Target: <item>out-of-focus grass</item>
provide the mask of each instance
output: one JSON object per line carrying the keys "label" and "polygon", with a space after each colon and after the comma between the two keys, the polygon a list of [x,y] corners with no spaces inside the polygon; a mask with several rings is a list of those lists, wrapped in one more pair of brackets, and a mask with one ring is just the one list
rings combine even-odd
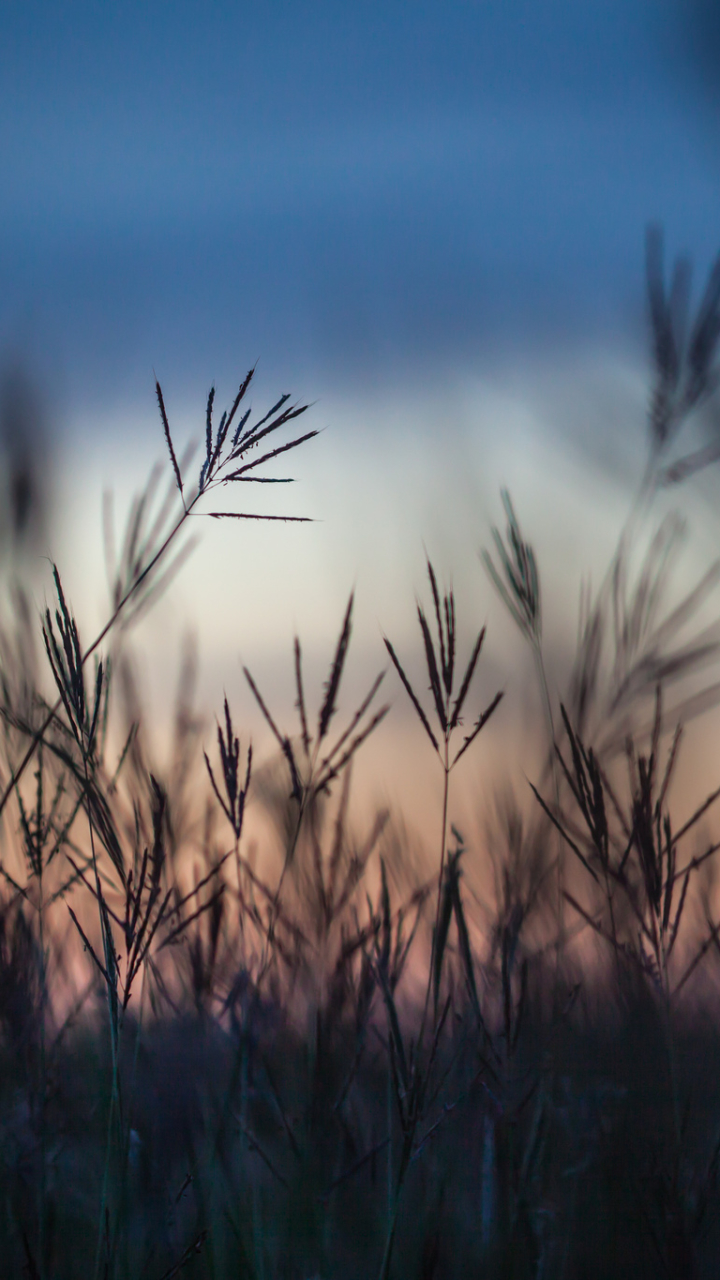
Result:
{"label": "out-of-focus grass", "polygon": [[[210,393],[203,465],[191,484],[188,460],[177,453],[158,387],[172,482],[164,499],[154,479],[131,509],[121,548],[109,554],[113,610],[103,631],[85,648],[56,570],[56,606],[41,621],[49,673],[38,666],[31,619],[21,593],[0,637],[3,784],[0,917],[0,1272],[9,1276],[167,1280],[171,1277],[421,1277],[715,1277],[720,1263],[720,1110],[717,972],[720,932],[714,899],[713,791],[693,815],[675,821],[672,785],[685,722],[718,699],[713,678],[687,689],[720,656],[720,633],[697,622],[720,573],[716,565],[677,600],[669,595],[678,521],[653,529],[652,496],[713,460],[714,452],[669,456],[684,420],[714,394],[720,318],[720,271],[713,272],[693,325],[687,324],[688,274],[682,263],[666,296],[658,234],[647,241],[654,362],[648,467],[606,578],[584,604],[576,662],[564,689],[551,688],[542,655],[541,570],[506,494],[507,527],[484,560],[493,585],[532,649],[546,716],[547,741],[529,809],[506,794],[491,824],[488,901],[478,903],[463,875],[476,850],[454,826],[451,777],[501,713],[501,693],[485,686],[481,631],[462,663],[456,651],[456,601],[428,561],[430,608],[418,603],[419,640],[430,690],[414,686],[392,640],[385,648],[444,781],[430,878],[409,886],[398,829],[387,814],[370,814],[356,831],[348,819],[352,764],[389,709],[377,704],[382,672],[350,712],[341,705],[353,621],[353,598],[346,607],[317,709],[306,691],[300,642],[294,645],[294,722],[246,670],[248,686],[277,744],[277,758],[258,768],[227,699],[211,743],[182,691],[171,763],[153,763],[122,634],[180,565],[183,535],[197,513],[235,521],[238,510],[208,511],[210,491],[256,479],[279,482],[263,468],[315,433],[279,445],[266,438],[301,413],[282,399],[254,426],[239,411],[251,374],[217,425]],[[275,875],[245,836],[246,809],[263,806],[282,853]]]}

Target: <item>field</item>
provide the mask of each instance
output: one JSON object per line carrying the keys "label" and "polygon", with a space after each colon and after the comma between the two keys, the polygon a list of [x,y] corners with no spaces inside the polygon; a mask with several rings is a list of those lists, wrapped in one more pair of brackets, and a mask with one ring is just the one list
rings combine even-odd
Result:
{"label": "field", "polygon": [[[506,520],[484,555],[488,582],[530,647],[546,722],[540,764],[522,799],[497,804],[483,903],[468,889],[467,860],[481,856],[451,821],[455,768],[503,716],[502,689],[479,701],[484,631],[467,652],[458,652],[455,598],[428,560],[425,598],[417,604],[417,642],[428,679],[418,688],[389,636],[386,671],[349,712],[340,699],[352,634],[353,598],[346,605],[318,708],[307,704],[300,640],[293,651],[296,704],[289,715],[246,670],[247,684],[278,750],[260,765],[227,700],[210,742],[181,698],[170,765],[160,771],[142,731],[124,633],[181,569],[189,518],[196,510],[228,522],[227,537],[242,538],[242,518],[223,503],[229,485],[277,481],[272,465],[316,434],[287,396],[256,422],[244,409],[252,370],[220,419],[210,393],[201,469],[177,454],[160,387],[157,400],[169,458],[166,495],[154,477],[132,507],[118,555],[110,555],[113,605],[106,627],[89,643],[82,642],[57,568],[54,602],[37,624],[20,587],[0,638],[2,896],[0,903],[0,1272],[39,1280],[169,1280],[174,1277],[330,1280],[485,1276],[505,1280],[716,1277],[720,1266],[720,921],[713,887],[717,790],[679,821],[672,782],[695,717],[717,703],[718,629],[706,618],[720,563],[677,594],[671,570],[683,534],[679,517],[656,518],[656,497],[720,457],[718,445],[678,455],[679,430],[714,401],[720,318],[720,268],[716,267],[689,325],[687,270],[680,262],[666,290],[660,233],[651,230],[646,247],[652,356],[648,465],[603,581],[584,601],[575,662],[564,689],[550,687],[543,652],[541,574],[508,493],[502,495]],[[410,884],[399,872],[399,830],[387,814],[367,815],[359,836],[349,816],[352,765],[388,712],[389,685],[410,706],[443,788],[430,878]],[[247,835],[246,807],[260,809],[279,856],[275,875]]]}

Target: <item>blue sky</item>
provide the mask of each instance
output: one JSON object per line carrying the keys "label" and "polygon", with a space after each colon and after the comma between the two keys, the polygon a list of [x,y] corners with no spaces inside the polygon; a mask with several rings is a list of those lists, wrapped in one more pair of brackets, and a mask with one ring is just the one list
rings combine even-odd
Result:
{"label": "blue sky", "polygon": [[[562,572],[574,599],[585,551],[610,548],[625,498],[623,485],[642,453],[645,365],[642,235],[650,218],[664,223],[670,253],[687,248],[703,275],[720,245],[720,26],[710,0],[440,0],[280,3],[43,3],[6,1],[0,15],[0,363],[24,362],[41,389],[57,475],[57,545],[78,598],[85,582],[100,583],[99,490],[110,483],[126,496],[161,448],[153,396],[154,372],[161,378],[178,433],[200,432],[207,387],[216,381],[221,404],[256,359],[261,398],[287,390],[317,402],[313,424],[328,429],[296,467],[301,483],[288,508],[320,517],[309,533],[212,531],[168,609],[181,621],[192,615],[218,670],[260,644],[267,659],[287,647],[294,625],[328,641],[353,581],[366,615],[365,645],[376,645],[379,626],[412,625],[412,590],[422,582],[423,538],[444,572],[473,585],[483,617],[490,608],[475,554],[499,510],[498,487],[511,482],[534,536],[550,556],[565,547],[571,562]],[[242,581],[242,606],[227,584],[227,558]],[[568,531],[584,512],[588,526],[569,548]],[[153,642],[161,649],[170,614],[161,612]],[[218,675],[206,691],[215,702],[222,682]],[[82,475],[84,502],[69,496]],[[590,516],[607,521],[599,537]]]}
{"label": "blue sky", "polygon": [[70,406],[99,396],[132,399],[145,393],[152,365],[185,390],[226,373],[233,380],[249,360],[324,386],[412,376],[414,368],[494,359],[499,345],[516,346],[631,331],[641,315],[641,246],[644,223],[652,216],[703,263],[715,251],[719,178],[709,71],[695,53],[710,46],[711,23],[699,5],[639,0],[452,3],[210,3],[36,4],[3,5],[0,51],[0,337],[43,347],[65,375]]}

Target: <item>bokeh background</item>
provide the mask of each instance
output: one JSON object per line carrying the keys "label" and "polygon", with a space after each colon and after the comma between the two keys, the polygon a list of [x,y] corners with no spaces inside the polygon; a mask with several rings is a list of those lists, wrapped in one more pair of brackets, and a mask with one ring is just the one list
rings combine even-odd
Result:
{"label": "bokeh background", "polygon": [[[193,631],[200,652],[200,704],[211,713],[227,690],[247,728],[263,737],[240,667],[247,662],[281,718],[292,713],[291,644],[296,629],[304,640],[311,689],[319,690],[349,591],[357,588],[357,615],[348,696],[384,663],[383,631],[419,673],[413,595],[423,589],[425,550],[457,592],[463,643],[486,620],[490,631],[477,705],[505,684],[504,729],[509,743],[535,710],[527,659],[483,573],[477,554],[501,516],[499,486],[508,485],[543,572],[548,665],[560,677],[572,650],[581,577],[606,565],[644,464],[647,376],[642,236],[650,219],[663,223],[669,254],[688,250],[702,278],[720,247],[720,22],[712,0],[441,0],[279,3],[43,3],[7,0],[0,13],[0,358],[5,469],[2,525],[6,547],[15,528],[38,607],[48,591],[48,556],[56,558],[87,639],[107,613],[101,516],[102,491],[113,489],[117,522],[163,447],[153,388],[160,378],[177,441],[202,437],[206,394],[213,382],[222,406],[257,360],[254,404],[263,411],[284,391],[315,404],[305,420],[324,433],[291,458],[296,485],[259,492],[269,511],[311,515],[313,525],[202,525],[202,543],[172,589],[134,637],[150,715],[161,733],[168,722],[184,633]],[[399,688],[393,721],[380,734],[368,781],[378,790],[401,794],[433,763],[415,756]],[[704,565],[717,542],[717,477],[712,470],[682,496],[691,525],[693,564]],[[5,555],[6,578],[18,562]]]}

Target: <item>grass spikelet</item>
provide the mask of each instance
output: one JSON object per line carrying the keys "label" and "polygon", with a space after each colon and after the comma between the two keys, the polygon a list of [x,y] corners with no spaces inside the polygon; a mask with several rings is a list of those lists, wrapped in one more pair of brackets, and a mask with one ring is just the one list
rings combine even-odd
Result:
{"label": "grass spikelet", "polygon": [[[228,415],[227,424],[229,428],[234,420],[238,409],[249,387],[255,372],[255,365],[248,372],[245,377],[239,388]],[[239,436],[246,421],[250,413],[249,409],[247,414],[241,422],[236,430],[232,443],[233,448],[236,446]]]}
{"label": "grass spikelet", "polygon": [[351,634],[351,624],[354,593],[351,592],[342,625],[338,643],[325,690],[325,696],[319,712],[317,739],[318,743],[322,742],[328,731],[329,725],[336,709],[336,701],[342,676]]}
{"label": "grass spikelet", "polygon": [[424,643],[426,660],[430,684],[430,689],[433,695],[436,710],[443,734],[447,728],[447,719],[443,696],[441,689],[436,657],[432,640],[423,610],[418,605],[417,612]]}
{"label": "grass spikelet", "polygon": [[296,635],[294,642],[294,663],[297,695],[296,706],[300,719],[302,744],[306,755],[309,755],[310,745],[310,740],[306,710],[302,674],[302,665],[301,648],[299,639]]}
{"label": "grass spikelet", "polygon": [[487,550],[482,552],[482,560],[495,587],[517,625],[532,643],[539,644],[541,633],[541,603],[539,577],[533,549],[523,539],[508,490],[501,490],[501,496],[507,519],[507,549],[498,528],[492,528],[492,534],[501,568],[501,575]]}
{"label": "grass spikelet", "polygon": [[431,728],[428,720],[390,641],[385,637],[383,637],[386,648],[419,718],[435,750],[438,751],[438,743]]}
{"label": "grass spikelet", "polygon": [[504,695],[504,691],[498,691],[492,700],[478,718],[470,734],[465,737],[461,746],[452,761],[450,768],[454,767],[473,743],[501,702]]}
{"label": "grass spikelet", "polygon": [[278,743],[289,766],[292,784],[292,798],[299,800],[302,794],[302,785],[298,768],[289,738],[283,736],[274,721],[248,669],[243,666],[243,672],[258,705],[266,721]]}
{"label": "grass spikelet", "polygon": [[208,397],[206,413],[206,453],[208,465],[209,466],[213,451],[213,406],[215,395],[215,387],[213,386],[210,391]]}
{"label": "grass spikelet", "polygon": [[[227,474],[223,482],[228,483],[246,478],[247,473],[263,465],[281,455],[300,446],[320,434],[317,430],[313,430],[283,445],[278,446]],[[249,438],[241,442],[243,452],[258,442]],[[276,429],[274,426],[265,430]]]}
{"label": "grass spikelet", "polygon": [[689,341],[688,360],[693,380],[689,398],[693,404],[703,393],[712,388],[712,362],[715,356],[720,335],[720,258],[712,266]]}
{"label": "grass spikelet", "polygon": [[184,496],[183,483],[181,473],[173,443],[161,388],[159,383],[156,379],[156,393],[167,445],[178,489],[184,504]]}
{"label": "grass spikelet", "polygon": [[242,829],[245,805],[252,772],[252,745],[248,749],[244,783],[241,785],[239,772],[240,754],[240,746],[239,737],[235,736],[227,696],[224,700],[225,734],[219,723],[217,727],[218,748],[220,756],[225,795],[222,796],[216,782],[207,754],[203,753],[207,770],[212,788],[233,831],[236,841],[239,841]]}
{"label": "grass spikelet", "polygon": [[461,720],[462,710],[470,686],[477,662],[484,640],[486,630],[484,626],[480,632],[475,643],[462,683],[453,708],[450,723],[450,730],[456,729]]}

